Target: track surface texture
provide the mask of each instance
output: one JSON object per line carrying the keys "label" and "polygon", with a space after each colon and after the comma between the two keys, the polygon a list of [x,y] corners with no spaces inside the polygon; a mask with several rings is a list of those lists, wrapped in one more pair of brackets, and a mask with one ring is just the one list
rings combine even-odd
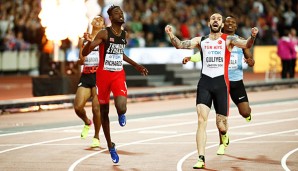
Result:
{"label": "track surface texture", "polygon": [[[114,105],[110,105],[111,136],[116,145],[120,160],[118,164],[114,164],[110,157],[102,130],[100,134],[101,148],[90,148],[94,128],[90,129],[89,136],[84,140],[80,139],[80,133],[83,127],[83,123],[76,115],[73,109],[65,109],[0,115],[0,171],[38,171],[42,170],[69,171],[112,171],[150,171],[154,170],[161,171],[189,171],[196,162],[197,157],[195,137],[197,126],[197,116],[195,108],[195,95],[186,97],[166,97],[161,100],[128,103],[127,120],[127,125],[123,127],[119,126]],[[234,104],[230,106],[229,126],[230,144],[226,150],[225,155],[216,155],[219,142],[215,121],[215,113],[213,108],[209,115],[207,130],[206,161],[206,170],[245,171],[280,171],[285,170],[298,171],[298,88],[293,88],[270,90],[254,92],[248,92],[252,113],[252,121],[248,123],[240,116]],[[91,108],[89,105],[86,109],[89,117],[92,119]]]}

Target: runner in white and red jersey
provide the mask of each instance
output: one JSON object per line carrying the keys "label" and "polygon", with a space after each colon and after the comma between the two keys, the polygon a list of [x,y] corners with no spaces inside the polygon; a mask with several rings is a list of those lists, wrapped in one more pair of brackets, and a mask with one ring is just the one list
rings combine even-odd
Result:
{"label": "runner in white and red jersey", "polygon": [[115,148],[115,144],[111,142],[110,131],[109,110],[109,106],[110,92],[113,92],[116,110],[118,115],[118,119],[120,126],[126,126],[126,119],[125,114],[127,110],[127,88],[126,84],[125,73],[123,69],[123,60],[134,66],[141,74],[146,75],[148,74],[148,70],[143,66],[138,64],[129,58],[124,54],[124,49],[127,43],[126,38],[127,40],[128,35],[126,31],[122,30],[121,26],[124,22],[123,12],[119,6],[112,5],[108,10],[109,18],[111,21],[111,26],[104,29],[99,32],[93,41],[90,38],[88,33],[84,34],[84,38],[89,41],[84,48],[82,52],[83,55],[88,55],[92,50],[96,46],[100,45],[100,61],[96,76],[97,85],[98,89],[98,99],[100,104],[100,108],[102,125],[105,136],[111,157],[114,163],[119,163],[119,157]]}
{"label": "runner in white and red jersey", "polygon": [[216,124],[222,136],[221,136],[223,143],[227,145],[229,142],[229,138],[226,133],[228,128],[227,119],[229,112],[229,88],[228,67],[230,58],[230,54],[234,46],[242,48],[251,48],[253,44],[258,31],[256,27],[252,28],[252,35],[246,40],[239,39],[239,37],[229,35],[221,33],[221,29],[223,26],[223,19],[221,14],[216,13],[211,15],[209,20],[210,34],[203,37],[196,37],[190,40],[181,41],[172,33],[172,26],[168,25],[166,26],[165,30],[174,46],[178,49],[188,49],[199,48],[202,58],[202,73],[197,88],[197,96],[196,105],[198,117],[198,126],[196,138],[198,154],[198,162],[192,167],[195,169],[205,168],[205,149],[207,137],[206,131],[207,119],[213,102],[216,113]]}
{"label": "runner in white and red jersey", "polygon": [[[99,60],[99,46],[95,47],[90,54],[84,57],[81,53],[84,43],[84,39],[80,39],[79,44],[80,50],[80,54],[79,58],[78,63],[82,65],[82,70],[80,79],[76,93],[74,101],[74,108],[75,112],[80,119],[84,122],[84,126],[81,134],[81,138],[84,139],[88,136],[89,130],[92,124],[93,119],[94,126],[95,131],[94,132],[94,138],[93,136],[91,147],[100,147],[99,135],[101,124],[101,119],[100,114],[99,103],[97,98],[96,87],[96,71],[98,66]],[[101,16],[95,16],[91,23],[92,27],[92,31],[90,37],[93,39],[99,31],[105,27],[104,22],[104,18]],[[92,108],[93,118],[91,121],[88,117],[84,108],[89,98],[92,98]]]}

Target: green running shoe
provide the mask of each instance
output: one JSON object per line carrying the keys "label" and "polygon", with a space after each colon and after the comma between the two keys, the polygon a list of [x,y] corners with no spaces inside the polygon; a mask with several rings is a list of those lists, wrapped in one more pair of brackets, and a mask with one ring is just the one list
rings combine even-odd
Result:
{"label": "green running shoe", "polygon": [[100,143],[99,139],[95,138],[93,138],[92,141],[91,147],[93,148],[100,147]]}
{"label": "green running shoe", "polygon": [[247,122],[250,122],[252,117],[250,116],[252,115],[249,116],[245,118]]}
{"label": "green running shoe", "polygon": [[193,167],[193,169],[204,169],[205,167],[205,160],[204,156],[200,155],[197,162]]}
{"label": "green running shoe", "polygon": [[88,125],[84,125],[83,129],[81,133],[81,139],[86,139],[86,138],[88,135],[89,130],[92,124],[92,122],[90,119],[90,124]]}
{"label": "green running shoe", "polygon": [[220,145],[217,151],[217,155],[224,155],[226,146],[224,144],[220,144]]}

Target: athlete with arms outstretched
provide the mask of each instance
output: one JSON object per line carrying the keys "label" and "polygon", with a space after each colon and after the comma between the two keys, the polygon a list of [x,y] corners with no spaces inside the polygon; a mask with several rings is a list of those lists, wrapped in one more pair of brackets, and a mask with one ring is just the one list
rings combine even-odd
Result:
{"label": "athlete with arms outstretched", "polygon": [[229,138],[226,133],[228,129],[227,118],[229,111],[229,90],[228,67],[230,59],[230,54],[234,46],[241,48],[251,48],[254,43],[255,38],[259,30],[255,27],[251,29],[252,34],[247,40],[243,40],[238,37],[224,34],[220,31],[223,26],[223,19],[222,15],[218,13],[213,13],[209,20],[210,34],[202,37],[196,37],[190,40],[181,41],[172,33],[172,26],[168,25],[164,28],[174,46],[178,49],[189,49],[198,48],[202,56],[202,73],[197,88],[197,93],[196,106],[198,117],[198,125],[196,137],[198,156],[198,162],[193,167],[194,169],[205,168],[205,149],[207,137],[206,131],[207,119],[213,102],[216,113],[217,126],[221,134],[221,137],[224,144],[228,144]]}

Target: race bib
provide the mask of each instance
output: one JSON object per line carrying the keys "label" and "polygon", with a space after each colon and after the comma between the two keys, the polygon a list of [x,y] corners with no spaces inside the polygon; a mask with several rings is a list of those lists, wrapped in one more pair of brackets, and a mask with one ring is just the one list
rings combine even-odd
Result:
{"label": "race bib", "polygon": [[113,71],[121,71],[123,68],[123,54],[106,54],[104,64],[104,68],[103,68],[104,70]]}
{"label": "race bib", "polygon": [[233,70],[238,69],[238,56],[232,55],[231,53],[231,56],[229,66],[229,70]]}

